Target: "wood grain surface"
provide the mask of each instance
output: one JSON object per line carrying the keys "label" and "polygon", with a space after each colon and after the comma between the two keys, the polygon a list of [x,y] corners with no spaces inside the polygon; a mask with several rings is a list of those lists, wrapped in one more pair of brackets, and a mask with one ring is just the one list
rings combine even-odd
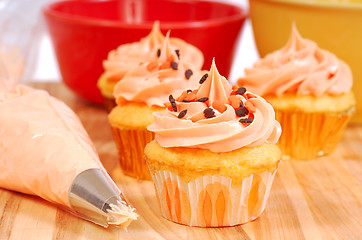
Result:
{"label": "wood grain surface", "polygon": [[106,111],[101,108],[82,101],[74,95],[60,83],[34,83],[33,86],[47,90],[70,106],[79,116],[94,143],[104,165],[132,205],[136,208],[140,218],[131,224],[127,232],[121,229],[113,227],[106,229],[78,218],[47,202],[37,197],[22,194],[0,189],[0,239],[103,239],[207,239],[319,239],[362,239],[362,125],[349,125],[335,152],[330,156],[308,161],[282,161],[274,181],[267,207],[262,215],[257,220],[241,226],[220,228],[202,228],[182,226],[168,221],[161,217],[152,182],[146,181],[138,181],[122,174],[118,165],[116,148],[113,142],[110,128],[108,124]]}

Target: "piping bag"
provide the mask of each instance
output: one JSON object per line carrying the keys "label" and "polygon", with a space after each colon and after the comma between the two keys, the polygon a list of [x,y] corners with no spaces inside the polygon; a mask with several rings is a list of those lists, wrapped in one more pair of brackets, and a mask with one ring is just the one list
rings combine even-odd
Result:
{"label": "piping bag", "polygon": [[138,219],[134,209],[129,205],[116,185],[107,173],[101,163],[94,147],[87,133],[75,113],[61,101],[49,95],[46,91],[38,90],[19,84],[8,84],[17,81],[11,78],[12,68],[8,65],[12,65],[8,57],[4,58],[4,54],[0,52],[0,187],[11,190],[39,196],[48,201],[56,204],[76,215],[104,227],[111,225],[121,226],[126,228],[132,221]]}

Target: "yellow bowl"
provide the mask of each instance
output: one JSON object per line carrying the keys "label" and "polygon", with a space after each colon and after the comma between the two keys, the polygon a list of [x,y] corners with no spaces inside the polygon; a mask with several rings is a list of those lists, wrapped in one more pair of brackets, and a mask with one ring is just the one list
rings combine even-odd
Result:
{"label": "yellow bowl", "polygon": [[289,38],[291,31],[292,22],[295,22],[299,32],[304,37],[315,41],[320,47],[333,53],[338,57],[348,63],[352,70],[354,81],[353,91],[355,94],[357,102],[357,111],[352,121],[362,123],[362,0],[311,0],[307,1],[295,0],[249,0],[250,12],[250,16],[257,48],[261,57],[284,46]]}

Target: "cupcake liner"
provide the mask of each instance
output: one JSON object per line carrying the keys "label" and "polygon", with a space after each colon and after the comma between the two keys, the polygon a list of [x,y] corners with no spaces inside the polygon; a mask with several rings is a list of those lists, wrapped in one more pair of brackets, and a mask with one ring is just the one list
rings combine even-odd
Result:
{"label": "cupcake liner", "polygon": [[145,158],[144,153],[144,149],[147,143],[148,143],[154,139],[154,134],[146,129],[123,129],[112,127],[112,130],[118,151],[120,163],[121,168],[124,174],[134,177],[138,179],[147,180],[151,180],[151,176],[148,169]]}
{"label": "cupcake liner", "polygon": [[254,174],[244,179],[240,185],[232,185],[232,179],[228,177],[217,175],[208,175],[202,176],[188,183],[182,180],[179,176],[168,170],[161,170],[151,174],[155,187],[156,195],[159,200],[162,216],[169,220],[177,223],[191,226],[208,227],[213,227],[232,226],[242,224],[256,219],[263,211],[266,205],[269,194],[276,171],[273,174],[267,171]]}
{"label": "cupcake liner", "polygon": [[343,133],[344,129],[352,115],[351,113],[338,114],[326,113],[308,113],[296,111],[296,112],[276,110],[276,118],[282,126],[282,133],[278,143],[283,155],[298,159],[312,159],[316,157],[326,155],[334,151]]}
{"label": "cupcake liner", "polygon": [[113,108],[117,105],[115,101],[115,98],[111,97],[103,96],[104,101],[104,105],[108,113],[110,113]]}

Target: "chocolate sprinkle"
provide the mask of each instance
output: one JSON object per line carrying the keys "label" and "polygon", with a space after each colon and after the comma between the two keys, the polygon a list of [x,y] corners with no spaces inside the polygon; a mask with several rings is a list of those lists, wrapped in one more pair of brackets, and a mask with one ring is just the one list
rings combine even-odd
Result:
{"label": "chocolate sprinkle", "polygon": [[236,115],[240,117],[247,116],[245,115],[249,114],[248,108],[247,110],[245,107],[241,107],[237,109],[235,109],[235,111]]}
{"label": "chocolate sprinkle", "polygon": [[172,61],[170,64],[172,69],[175,70],[179,69],[178,68],[178,64],[176,62]]}
{"label": "chocolate sprinkle", "polygon": [[185,100],[181,100],[183,101],[181,102],[188,103],[192,101],[184,99]]}
{"label": "chocolate sprinkle", "polygon": [[252,123],[253,119],[251,118],[243,118],[245,119],[240,119],[239,122],[242,123]]}
{"label": "chocolate sprinkle", "polygon": [[203,75],[199,82],[199,84],[203,84],[206,80],[208,78],[208,74],[207,73]]}
{"label": "chocolate sprinkle", "polygon": [[197,102],[204,102],[208,101],[208,97],[203,97],[199,99],[198,98]]}
{"label": "chocolate sprinkle", "polygon": [[175,52],[178,58],[179,60],[180,58],[180,50],[178,49],[176,49]]}
{"label": "chocolate sprinkle", "polygon": [[157,52],[157,57],[160,57],[161,53],[161,49],[158,49]]}
{"label": "chocolate sprinkle", "polygon": [[181,111],[178,116],[178,118],[182,118],[186,115],[187,111],[187,109],[186,109],[182,111]]}
{"label": "chocolate sprinkle", "polygon": [[189,69],[185,71],[185,75],[186,79],[188,79],[193,75],[193,71],[190,69]]}
{"label": "chocolate sprinkle", "polygon": [[171,95],[169,95],[169,100],[171,104],[172,110],[175,112],[177,112],[177,107],[174,97]]}
{"label": "chocolate sprinkle", "polygon": [[175,100],[173,96],[171,95],[169,95],[169,100],[171,103],[176,101]]}
{"label": "chocolate sprinkle", "polygon": [[213,109],[211,108],[207,108],[203,111],[205,118],[211,118],[215,117],[215,113]]}
{"label": "chocolate sprinkle", "polygon": [[177,112],[177,107],[176,102],[171,102],[172,110],[175,112]]}
{"label": "chocolate sprinkle", "polygon": [[236,93],[236,95],[242,95],[246,92],[246,88],[242,87],[238,88],[238,89]]}
{"label": "chocolate sprinkle", "polygon": [[191,93],[192,91],[193,90],[189,89],[188,88],[187,93]]}
{"label": "chocolate sprinkle", "polygon": [[240,108],[243,108],[244,106],[244,105],[243,101],[240,101]]}

